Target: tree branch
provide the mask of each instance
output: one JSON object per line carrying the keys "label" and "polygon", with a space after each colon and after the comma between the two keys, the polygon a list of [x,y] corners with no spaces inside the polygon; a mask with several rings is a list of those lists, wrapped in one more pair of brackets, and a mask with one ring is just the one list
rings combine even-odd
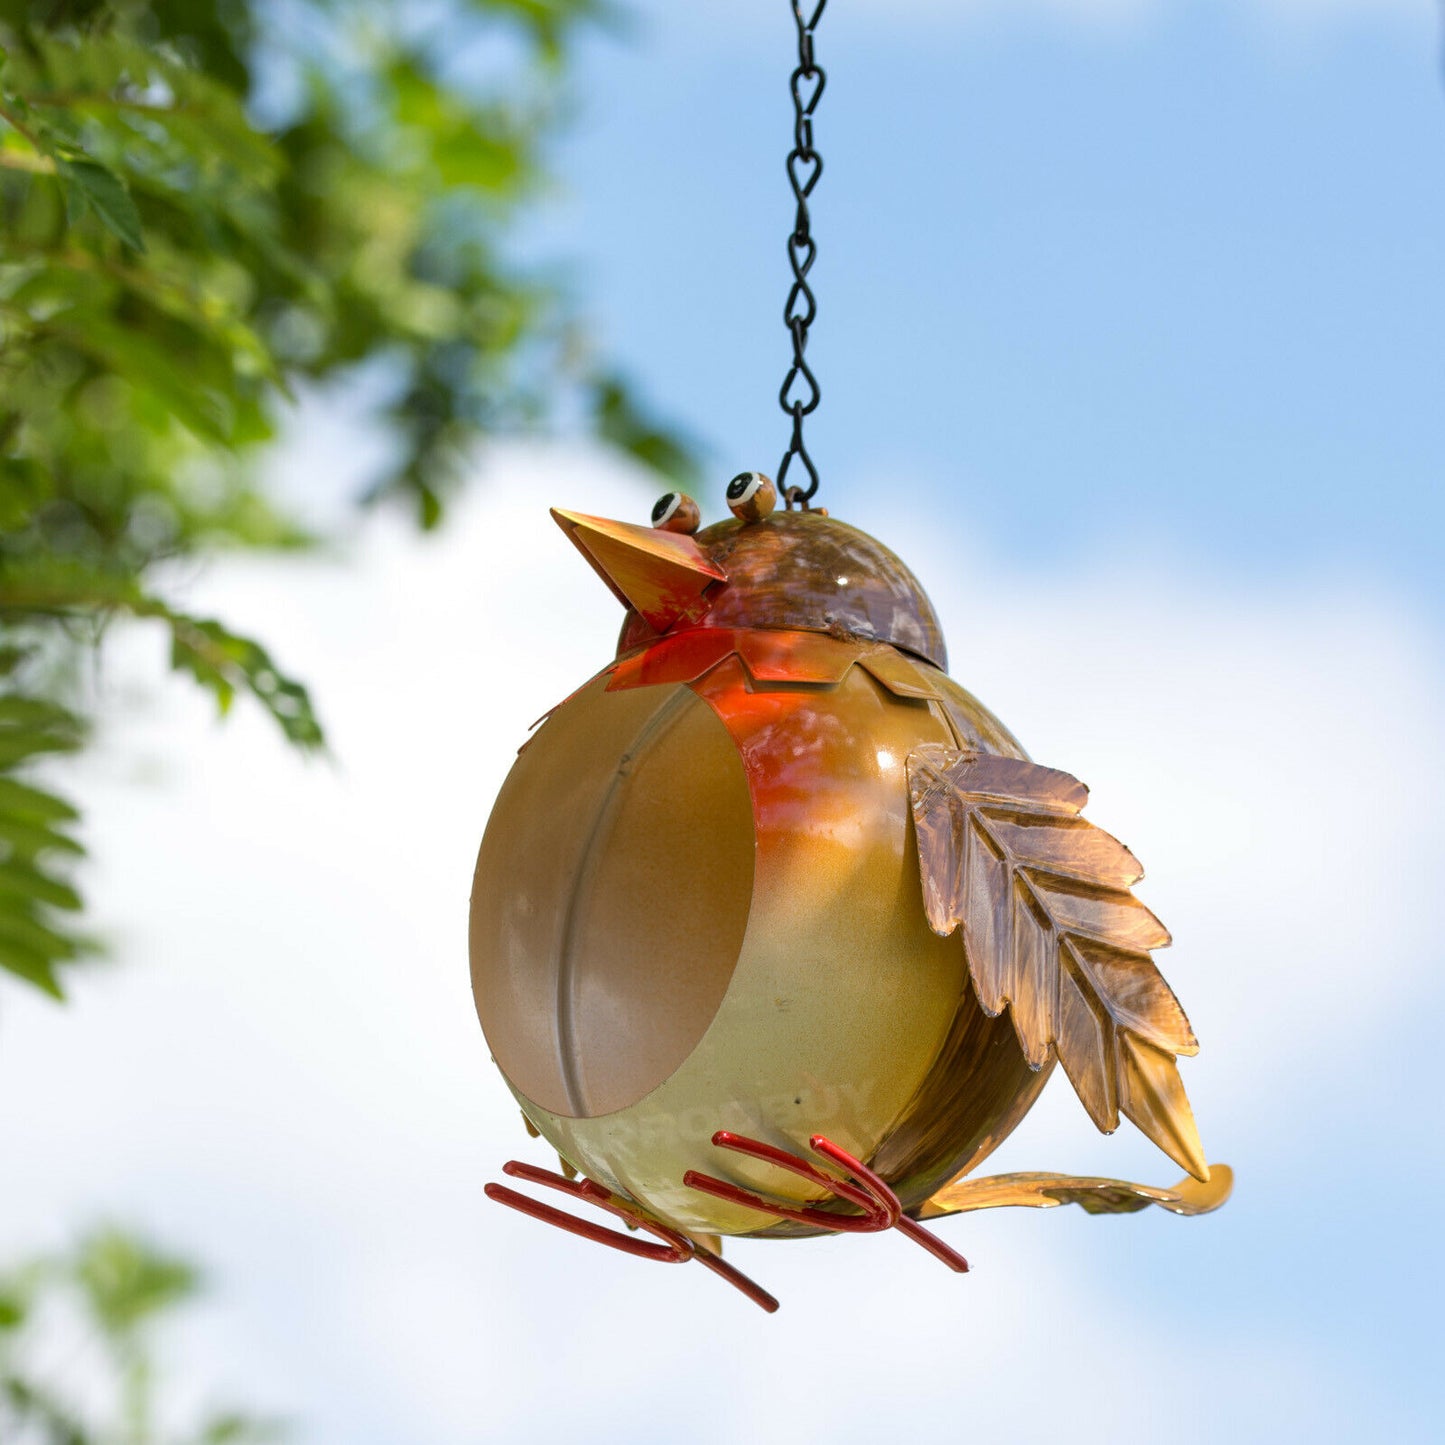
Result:
{"label": "tree branch", "polygon": [[179,102],[161,105],[98,92],[49,92],[29,97],[28,104],[37,107],[100,107],[160,116],[176,114],[196,113],[199,108],[187,102]]}
{"label": "tree branch", "polygon": [[17,151],[0,150],[0,169],[7,169],[35,174],[52,175],[56,172],[55,164],[50,158],[39,154],[31,155]]}

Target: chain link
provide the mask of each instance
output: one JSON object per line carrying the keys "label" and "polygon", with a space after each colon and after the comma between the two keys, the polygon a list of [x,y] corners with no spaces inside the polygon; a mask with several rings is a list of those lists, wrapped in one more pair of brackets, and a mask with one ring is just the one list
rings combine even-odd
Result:
{"label": "chain link", "polygon": [[[817,0],[807,19],[799,0],[790,0],[799,41],[799,62],[789,81],[795,109],[794,147],[787,159],[787,173],[796,201],[796,217],[786,245],[793,278],[783,316],[792,339],[793,360],[779,393],[780,408],[792,419],[792,437],[778,469],[777,486],[789,511],[797,504],[806,510],[819,485],[819,473],[803,442],[803,418],[817,409],[821,399],[820,387],[805,358],[808,332],[816,317],[818,303],[806,280],[817,256],[807,202],[823,172],[823,159],[814,146],[813,115],[826,83],[825,72],[815,63],[813,34],[828,0]],[[809,478],[807,487],[787,484],[787,474],[796,457]]]}

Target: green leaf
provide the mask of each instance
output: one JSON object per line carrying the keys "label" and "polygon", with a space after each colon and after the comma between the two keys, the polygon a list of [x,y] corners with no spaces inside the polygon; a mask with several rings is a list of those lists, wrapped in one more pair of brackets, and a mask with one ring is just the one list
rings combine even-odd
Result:
{"label": "green leaf", "polygon": [[11,778],[0,777],[0,818],[9,817],[30,822],[59,823],[76,821],[80,815],[71,804],[41,789],[20,783]]}
{"label": "green leaf", "polygon": [[76,939],[59,933],[21,912],[12,910],[0,915],[0,955],[8,949],[16,950],[18,956],[43,959],[47,966],[77,958],[83,950],[83,945]]}
{"label": "green leaf", "polygon": [[57,154],[57,171],[64,185],[69,215],[73,222],[81,211],[88,207],[114,235],[134,251],[143,252],[145,247],[139,214],[123,181],[111,170],[83,153],[68,150]]}
{"label": "green leaf", "polygon": [[199,1445],[263,1445],[284,1439],[287,1431],[280,1422],[261,1419],[241,1412],[227,1411],[214,1417],[205,1424],[196,1438]]}
{"label": "green leaf", "polygon": [[35,864],[15,859],[9,859],[0,865],[0,906],[16,910],[34,906],[37,902],[62,911],[80,911],[83,905],[81,897],[72,886],[49,874]]}
{"label": "green leaf", "polygon": [[195,1295],[200,1285],[199,1273],[189,1262],[162,1253],[131,1235],[109,1226],[92,1233],[82,1243],[74,1268],[75,1279],[82,1289],[95,1320],[111,1338],[124,1339],[148,1319]]}
{"label": "green leaf", "polygon": [[44,1433],[37,1438],[45,1445],[96,1445],[94,1437],[67,1408],[52,1397],[50,1393],[19,1377],[8,1375],[0,1378],[0,1386],[22,1424],[34,1423],[44,1428]]}
{"label": "green leaf", "polygon": [[281,672],[267,651],[255,640],[233,632],[216,620],[191,617],[155,603],[156,614],[170,623],[172,638],[172,667],[187,673],[212,692],[223,715],[228,711],[237,689],[244,688],[254,696],[278,724],[289,741],[306,750],[324,747],[324,737],[305,686]]}
{"label": "green leaf", "polygon": [[37,506],[45,500],[51,488],[51,480],[43,468],[34,459],[0,457],[0,532],[20,529],[30,521]]}
{"label": "green leaf", "polygon": [[60,851],[82,856],[84,850],[75,840],[55,829],[37,825],[0,813],[0,850],[11,856],[32,857],[37,854],[49,851]]}
{"label": "green leaf", "polygon": [[79,724],[72,714],[56,703],[13,695],[0,695],[0,771],[6,771],[42,755],[75,751],[82,744]]}
{"label": "green leaf", "polygon": [[13,940],[0,939],[0,968],[33,985],[56,1000],[63,1000],[64,994],[54,970],[58,960],[50,956],[45,950],[32,948]]}
{"label": "green leaf", "polygon": [[79,746],[83,735],[79,720],[59,702],[14,691],[15,668],[23,664],[27,649],[12,648],[17,655],[0,700],[0,968],[58,999],[62,992],[56,969],[93,950],[93,945],[62,921],[62,915],[78,911],[81,901],[65,874],[68,860],[84,851],[70,830],[79,817],[71,804],[31,781],[22,781],[10,771],[42,756],[70,751]]}
{"label": "green leaf", "polygon": [[603,376],[594,382],[594,401],[595,423],[599,435],[662,476],[683,486],[694,485],[697,474],[696,450],[677,435],[663,428],[645,412],[626,382],[614,376]]}
{"label": "green leaf", "polygon": [[80,325],[72,315],[51,323],[52,329],[77,349],[127,382],[139,395],[147,397],[161,415],[169,415],[193,432],[198,439],[225,446],[229,440],[227,418],[219,395],[200,366],[201,357],[192,352],[179,356],[133,327],[117,324],[107,316],[91,316]]}

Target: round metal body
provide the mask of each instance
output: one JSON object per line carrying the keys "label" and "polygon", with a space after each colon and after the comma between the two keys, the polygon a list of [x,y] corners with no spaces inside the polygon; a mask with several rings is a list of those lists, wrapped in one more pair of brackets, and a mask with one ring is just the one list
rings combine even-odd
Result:
{"label": "round metal body", "polygon": [[[646,640],[553,712],[521,754],[496,803],[479,855],[472,903],[471,958],[477,1009],[494,1057],[530,1121],[575,1168],[687,1232],[787,1235],[815,1233],[684,1186],[690,1168],[802,1202],[819,1197],[807,1182],[712,1148],[713,1131],[724,1128],[798,1152],[819,1131],[876,1169],[910,1210],[986,1156],[1025,1114],[1048,1075],[1029,1069],[1007,1017],[986,1016],[968,984],[962,950],[930,929],[923,907],[904,767],[911,749],[932,742],[1022,757],[1018,744],[991,714],[935,667],[867,637],[718,625],[717,606],[705,625]],[[822,548],[837,591],[855,587],[833,545]],[[785,537],[819,522],[780,514],[765,524]],[[916,615],[909,651],[942,650]],[[768,597],[796,599],[781,565]],[[738,528],[727,522],[698,536],[727,542]]]}

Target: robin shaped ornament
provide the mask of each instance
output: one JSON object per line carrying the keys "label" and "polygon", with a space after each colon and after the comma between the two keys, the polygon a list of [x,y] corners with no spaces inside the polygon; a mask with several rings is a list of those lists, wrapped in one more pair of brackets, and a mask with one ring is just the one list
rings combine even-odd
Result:
{"label": "robin shaped ornament", "polygon": [[[496,1183],[491,1198],[604,1244],[653,1260],[702,1263],[769,1310],[777,1301],[721,1258],[721,1236],[784,1238],[898,1228],[956,1271],[966,1262],[922,1221],[998,1205],[1205,1213],[1228,1198],[1231,1171],[1207,1162],[1175,1062],[1198,1048],[1186,1016],[1150,956],[1170,935],[1130,890],[1143,872],[1128,848],[1081,816],[1088,791],[1071,775],[1033,763],[1005,726],[951,678],[935,609],[906,565],[874,538],[818,510],[779,510],[768,478],[744,472],[727,488],[732,519],[700,530],[697,504],[669,493],[647,527],[554,510],[559,525],[626,610],[616,660],[549,714],[524,746],[497,800],[479,852],[472,898],[470,948],[475,1003],[492,1053],[532,1131],[557,1150],[562,1173],[513,1162],[503,1171],[621,1217],[625,1233]],[[1038,1173],[971,1177],[1036,1100],[1057,1062],[1100,1131],[1127,1117],[1190,1176],[1170,1189]]]}

